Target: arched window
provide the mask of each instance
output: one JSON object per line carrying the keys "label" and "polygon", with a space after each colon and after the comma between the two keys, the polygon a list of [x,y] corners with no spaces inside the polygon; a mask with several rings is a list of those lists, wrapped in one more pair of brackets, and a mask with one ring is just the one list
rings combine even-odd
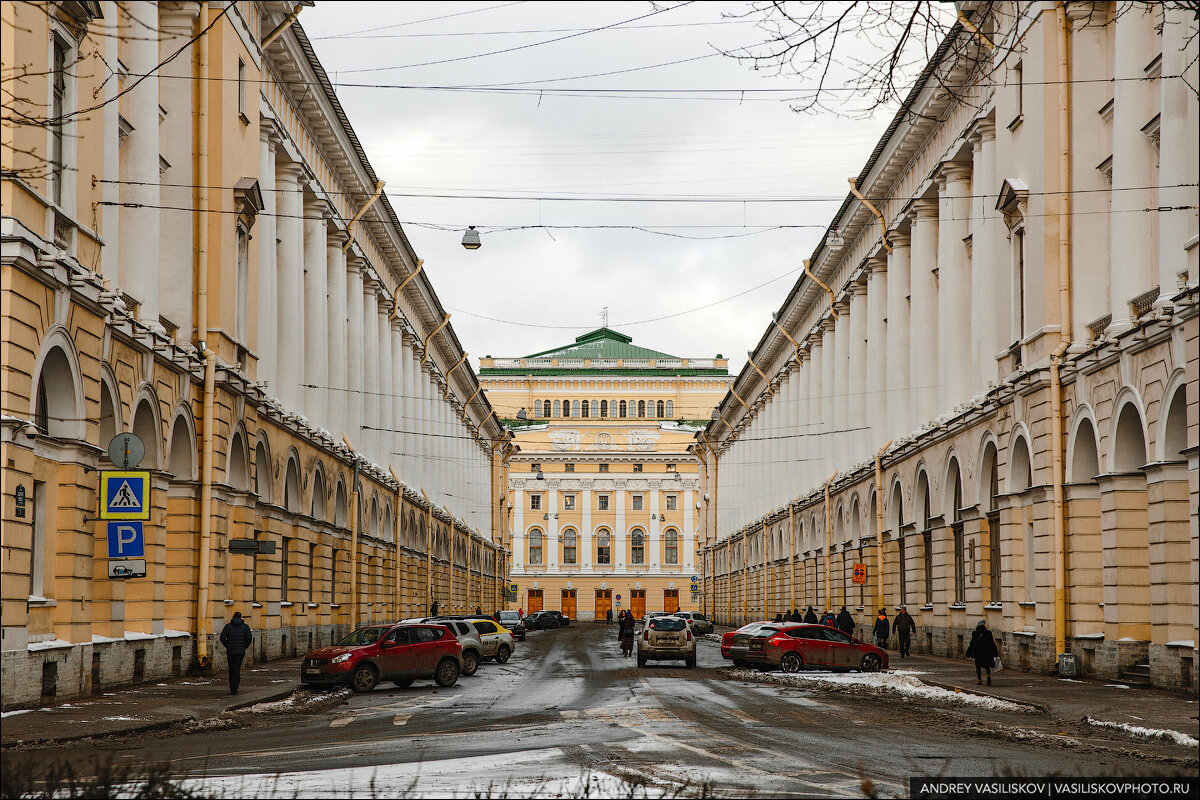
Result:
{"label": "arched window", "polygon": [[922,534],[923,566],[925,597],[925,604],[933,603],[933,562],[932,551],[933,537],[929,487],[926,475],[922,472],[918,480],[918,493],[922,498],[922,521],[921,526]]}
{"label": "arched window", "polygon": [[630,563],[637,565],[645,564],[645,536],[642,530],[635,528],[631,535],[631,559]]}
{"label": "arched window", "polygon": [[571,407],[571,400],[562,400],[562,415],[564,418],[568,418],[572,416]]}
{"label": "arched window", "polygon": [[144,398],[137,406],[133,421],[132,432],[140,438],[145,446],[145,458],[143,467],[158,468],[161,462],[159,456],[161,446],[160,441],[158,414],[153,403],[148,399]]}
{"label": "arched window", "polygon": [[345,484],[339,479],[335,493],[334,522],[335,526],[342,528],[349,528],[349,516],[347,498],[345,488]]}
{"label": "arched window", "polygon": [[169,455],[169,470],[180,480],[194,480],[196,476],[195,463],[194,439],[192,435],[186,417],[182,414],[178,414],[172,427]]}
{"label": "arched window", "polygon": [[543,417],[548,418],[552,417],[552,407],[551,402],[547,400],[543,402]]}
{"label": "arched window", "polygon": [[668,529],[664,535],[665,551],[664,560],[667,565],[675,565],[679,563],[679,534],[673,529]]}
{"label": "arched window", "polygon": [[270,503],[272,499],[271,487],[272,483],[272,473],[266,440],[260,439],[256,446],[255,483],[255,490],[262,502]]}
{"label": "arched window", "polygon": [[1163,460],[1169,463],[1181,460],[1182,452],[1187,446],[1186,385],[1180,385],[1175,392],[1168,406],[1167,416],[1163,426]]}
{"label": "arched window", "polygon": [[590,418],[590,404],[588,400],[582,401],[581,412],[582,410],[581,416],[584,418]]}
{"label": "arched window", "polygon": [[573,400],[571,406],[572,410],[571,412],[571,416],[577,418],[581,417],[581,409],[579,400]]}
{"label": "arched window", "polygon": [[[553,417],[557,418],[561,416],[561,405],[560,401],[556,400],[553,403]],[[546,402],[549,403],[549,401]]]}
{"label": "arched window", "polygon": [[543,543],[544,539],[541,531],[537,529],[533,529],[529,532],[528,551],[528,563],[531,565],[541,565],[543,562]]}
{"label": "arched window", "polygon": [[[42,364],[37,383],[37,389],[34,404],[34,421],[43,432],[55,438],[82,438],[77,435],[84,427],[78,407],[77,384],[71,362],[62,347],[55,346],[49,351]],[[147,456],[149,460],[153,443],[146,440]],[[149,461],[150,466],[157,467],[157,461]],[[108,444],[106,440],[100,445],[107,450]]]}
{"label": "arched window", "polygon": [[248,456],[244,438],[240,430],[236,430],[231,439],[226,471],[226,482],[235,489],[244,490],[249,489],[249,471]]}
{"label": "arched window", "polygon": [[115,410],[119,405],[117,394],[106,376],[101,382],[101,394],[100,439],[99,443],[102,449],[106,449],[111,441],[119,431],[119,420]]}
{"label": "arched window", "polygon": [[1135,405],[1130,401],[1121,408],[1113,440],[1114,466],[1117,473],[1130,473],[1140,470],[1147,462],[1146,440],[1140,415]]}
{"label": "arched window", "polygon": [[323,471],[319,465],[314,470],[312,482],[311,511],[311,516],[315,519],[322,521],[326,520],[326,508],[325,481]]}
{"label": "arched window", "polygon": [[989,603],[1000,603],[1001,581],[1001,565],[999,491],[996,447],[989,442],[984,453],[985,498],[983,504],[986,509],[986,518],[988,537],[989,575]]}
{"label": "arched window", "polygon": [[596,559],[597,564],[611,564],[611,535],[607,529],[602,528],[597,531],[596,540],[597,544]]}
{"label": "arched window", "polygon": [[600,400],[600,418],[607,418],[609,415],[608,400]]}
{"label": "arched window", "polygon": [[638,418],[646,418],[646,405],[645,401],[638,401]]}
{"label": "arched window", "polygon": [[369,517],[367,521],[367,534],[372,537],[379,538],[379,509],[377,497],[373,497],[371,503],[369,511]]}
{"label": "arched window", "polygon": [[299,471],[298,465],[295,458],[289,458],[285,476],[284,499],[284,506],[289,512],[299,513],[301,509]]}
{"label": "arched window", "polygon": [[954,560],[954,599],[956,603],[965,603],[965,559],[966,555],[964,547],[964,523],[962,513],[962,494],[961,477],[957,460],[953,460],[951,464],[949,479],[951,491],[947,493],[952,499],[952,506],[950,510]]}
{"label": "arched window", "polygon": [[619,418],[627,418],[627,401],[621,400],[619,404]]}
{"label": "arched window", "polygon": [[668,418],[674,418],[674,405],[672,400],[666,401],[665,416]]}
{"label": "arched window", "polygon": [[563,563],[573,565],[577,563],[577,533],[572,529],[568,528],[564,533]]}
{"label": "arched window", "polygon": [[660,400],[656,403],[657,418],[663,418],[665,413],[665,405],[664,401]]}

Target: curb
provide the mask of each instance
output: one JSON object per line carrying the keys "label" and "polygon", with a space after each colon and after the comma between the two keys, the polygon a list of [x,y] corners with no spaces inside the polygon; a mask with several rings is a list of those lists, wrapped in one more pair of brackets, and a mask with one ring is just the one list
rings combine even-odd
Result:
{"label": "curb", "polygon": [[162,720],[154,722],[131,726],[110,731],[74,734],[62,736],[47,736],[38,738],[6,740],[1,744],[5,747],[32,745],[61,744],[90,739],[97,739],[143,733],[172,727],[195,720],[196,716],[188,714],[169,720]]}
{"label": "curb", "polygon": [[922,681],[927,684],[948,690],[981,697],[985,697],[1004,701],[1034,709],[1043,714],[1050,714],[1049,708],[1045,705],[996,693],[991,693],[969,690],[954,684],[922,677]]}
{"label": "curb", "polygon": [[256,705],[261,703],[274,702],[288,698],[296,691],[295,687],[278,691],[270,694],[255,698],[242,700],[225,707],[221,713],[227,713],[232,712]]}

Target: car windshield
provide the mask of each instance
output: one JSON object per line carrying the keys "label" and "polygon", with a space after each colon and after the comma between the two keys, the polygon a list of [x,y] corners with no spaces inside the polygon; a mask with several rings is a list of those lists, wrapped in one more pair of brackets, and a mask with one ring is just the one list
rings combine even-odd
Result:
{"label": "car windshield", "polygon": [[507,623],[520,621],[520,616],[515,612],[501,612],[499,616],[501,622]]}
{"label": "car windshield", "polygon": [[357,630],[337,642],[335,646],[361,646],[373,644],[383,637],[383,635],[390,629],[385,627],[370,627]]}
{"label": "car windshield", "polygon": [[650,629],[660,631],[682,631],[686,626],[685,620],[669,617],[653,619],[649,621],[649,625]]}

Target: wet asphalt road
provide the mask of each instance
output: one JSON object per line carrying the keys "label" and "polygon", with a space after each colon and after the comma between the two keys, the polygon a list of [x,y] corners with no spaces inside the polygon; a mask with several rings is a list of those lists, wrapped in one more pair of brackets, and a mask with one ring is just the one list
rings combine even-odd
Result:
{"label": "wet asphalt road", "polygon": [[620,781],[648,781],[648,796],[687,794],[710,782],[713,794],[733,796],[863,796],[864,777],[884,796],[906,796],[909,776],[1095,775],[1130,769],[1139,774],[1176,774],[1180,768],[1148,761],[1131,765],[1107,752],[997,734],[993,731],[1054,725],[1018,714],[924,706],[905,701],[730,680],[716,644],[701,642],[695,671],[669,661],[642,668],[619,654],[614,627],[583,624],[559,630],[532,632],[506,665],[484,664],[477,674],[443,690],[427,680],[401,691],[387,684],[315,713],[242,715],[237,727],[216,731],[96,743],[40,752],[41,758],[111,754],[121,760],[165,760],[225,796],[276,794],[280,796],[393,796],[483,789],[495,796],[581,792],[580,775],[591,775],[593,795],[630,794]]}

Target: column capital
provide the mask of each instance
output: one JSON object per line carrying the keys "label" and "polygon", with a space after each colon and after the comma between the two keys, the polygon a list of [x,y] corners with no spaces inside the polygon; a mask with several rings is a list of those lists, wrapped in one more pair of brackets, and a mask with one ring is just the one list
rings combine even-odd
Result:
{"label": "column capital", "polygon": [[892,229],[889,233],[888,239],[894,251],[897,247],[907,249],[910,245],[911,241],[910,236],[910,232],[906,230]]}
{"label": "column capital", "polygon": [[328,200],[306,193],[303,200],[304,214],[306,221],[318,221],[312,218],[319,217],[321,222],[326,222],[334,217],[336,212]]}
{"label": "column capital", "polygon": [[176,0],[172,2],[163,2],[159,4],[159,27],[164,30],[179,29],[179,33],[191,34],[191,29],[201,10],[202,3],[197,0]]}
{"label": "column capital", "polygon": [[929,199],[921,198],[913,202],[911,207],[910,216],[912,220],[917,221],[937,219],[939,210],[939,203],[937,199]]}
{"label": "column capital", "polygon": [[300,182],[304,174],[304,166],[298,162],[287,160],[277,160],[275,171],[277,182],[288,181],[299,187]]}
{"label": "column capital", "polygon": [[818,322],[818,327],[823,333],[828,332],[833,332],[836,327],[836,319],[831,315],[827,315]]}
{"label": "column capital", "polygon": [[876,255],[868,259],[863,270],[864,276],[869,280],[870,277],[878,273],[887,273],[887,256],[886,252]]}
{"label": "column capital", "polygon": [[1104,10],[1095,8],[1098,4],[1092,0],[1069,0],[1064,5],[1067,19],[1072,28],[1081,27],[1091,21],[1098,10],[1102,16],[1099,21],[1102,25]]}
{"label": "column capital", "polygon": [[995,139],[995,123],[990,119],[985,118],[977,121],[974,129],[970,135],[969,140],[975,150],[979,149],[983,143],[990,142]]}
{"label": "column capital", "polygon": [[330,225],[327,230],[327,246],[332,248],[336,247],[340,250],[341,248],[349,239],[348,233],[344,230]]}
{"label": "column capital", "polygon": [[970,181],[972,174],[972,168],[970,164],[948,161],[941,164],[939,171],[940,180],[944,183]]}
{"label": "column capital", "polygon": [[366,267],[365,260],[358,256],[348,252],[346,262],[346,269],[349,274],[361,276],[365,275],[366,271]]}

